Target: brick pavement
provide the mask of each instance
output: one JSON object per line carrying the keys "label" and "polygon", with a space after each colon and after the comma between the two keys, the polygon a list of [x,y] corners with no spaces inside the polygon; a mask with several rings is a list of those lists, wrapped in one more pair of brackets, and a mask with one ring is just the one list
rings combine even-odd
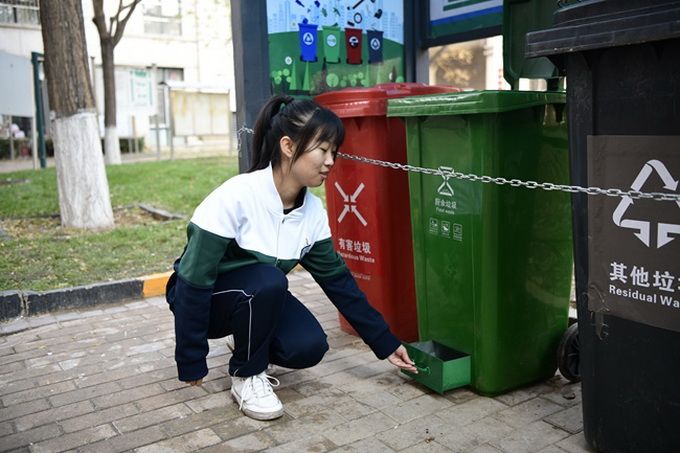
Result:
{"label": "brick pavement", "polygon": [[206,451],[341,452],[519,452],[572,453],[588,451],[583,436],[579,385],[570,385],[558,375],[546,382],[493,398],[479,396],[465,388],[439,395],[409,380],[386,362],[377,360],[361,341],[340,331],[335,309],[305,271],[291,274],[291,289],[316,315],[328,333],[331,349],[319,366],[305,370],[276,369],[281,386],[277,393],[285,405],[285,416],[273,422],[260,422],[242,416],[229,394],[230,380],[225,369],[230,355],[223,341],[212,341],[208,362],[210,371],[202,388],[188,387],[176,380],[172,316],[162,298],[153,298],[87,312],[54,314],[0,325],[0,451],[60,452],[66,450],[108,452]]}

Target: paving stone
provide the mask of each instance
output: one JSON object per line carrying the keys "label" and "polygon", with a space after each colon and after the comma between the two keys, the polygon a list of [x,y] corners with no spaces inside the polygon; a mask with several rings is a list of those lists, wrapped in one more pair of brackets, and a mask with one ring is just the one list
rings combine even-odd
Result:
{"label": "paving stone", "polygon": [[18,431],[25,431],[29,429],[59,420],[65,420],[94,411],[94,405],[89,401],[84,401],[73,404],[50,409],[13,419]]}
{"label": "paving stone", "polygon": [[[335,450],[337,446],[327,439],[320,435],[314,435],[312,436],[267,449],[267,453],[314,453],[325,452]],[[362,450],[365,451],[369,451],[372,453],[376,450]]]}
{"label": "paving stone", "polygon": [[23,331],[24,330],[30,328],[29,323],[24,319],[21,318],[5,323],[0,323],[0,335],[8,335]]}
{"label": "paving stone", "polygon": [[234,403],[230,393],[220,392],[221,393],[210,394],[203,397],[186,402],[186,403],[194,412],[199,413],[210,409],[231,407],[236,403]]}
{"label": "paving stone", "polygon": [[116,393],[123,389],[115,382],[111,382],[97,385],[83,389],[79,389],[72,391],[49,397],[49,400],[52,405],[56,407],[90,399],[103,395],[108,395]]}
{"label": "paving stone", "polygon": [[76,388],[72,381],[65,381],[45,386],[27,390],[3,396],[2,401],[5,406],[10,406],[16,404],[27,402],[33,400],[60,394],[72,390]]}
{"label": "paving stone", "polygon": [[400,423],[404,423],[439,411],[453,405],[450,401],[439,395],[424,395],[383,409],[382,412],[388,415]]}
{"label": "paving stone", "polygon": [[497,400],[509,406],[514,406],[521,403],[536,397],[543,392],[546,388],[532,387],[518,389],[495,397],[493,397]]}
{"label": "paving stone", "polygon": [[214,445],[220,442],[220,438],[210,429],[203,429],[198,431],[188,433],[181,436],[165,440],[136,449],[135,452],[140,453],[156,453],[165,451],[180,452],[191,452]]}
{"label": "paving stone", "polygon": [[502,453],[501,451],[494,447],[488,444],[484,444],[470,451],[472,452],[469,453]]}
{"label": "paving stone", "polygon": [[62,434],[61,429],[55,424],[48,424],[33,429],[18,433],[7,435],[9,436],[0,437],[0,447],[4,450],[9,450],[22,447],[48,439],[54,438]]}
{"label": "paving stone", "polygon": [[234,438],[220,444],[219,447],[215,447],[215,451],[221,451],[250,452],[258,451],[268,449],[275,445],[273,440],[266,432],[258,431],[240,437]]}
{"label": "paving stone", "polygon": [[397,405],[403,402],[400,398],[387,391],[377,389],[373,391],[355,392],[349,393],[349,396],[365,405],[369,406],[376,409],[381,409]]}
{"label": "paving stone", "polygon": [[14,429],[11,422],[1,422],[0,425],[0,437],[9,435],[14,433]]}
{"label": "paving stone", "polygon": [[276,442],[277,444],[281,444],[301,439],[314,434],[326,434],[329,430],[346,423],[346,419],[332,410],[325,410],[317,413],[307,415],[297,419],[293,419],[287,416],[279,420],[270,426],[265,426],[265,429]]}
{"label": "paving stone", "polygon": [[158,426],[151,426],[146,428],[137,430],[133,432],[121,434],[107,439],[103,441],[92,443],[87,446],[87,450],[99,453],[113,453],[130,451],[136,448],[157,442],[165,438],[165,434]]}
{"label": "paving stone", "polygon": [[46,399],[38,399],[30,402],[19,404],[9,407],[3,407],[0,411],[0,421],[8,420],[20,417],[29,414],[34,414],[49,409],[50,405]]}
{"label": "paving stone", "polygon": [[443,436],[436,438],[437,442],[456,451],[468,451],[512,433],[514,428],[492,417],[487,417],[473,423],[457,428],[455,427],[445,432]]}
{"label": "paving stone", "polygon": [[395,421],[386,415],[378,412],[359,419],[344,423],[328,430],[323,434],[329,439],[337,445],[346,445],[386,430],[394,428],[397,424]]}
{"label": "paving stone", "polygon": [[397,451],[406,449],[414,445],[422,442],[435,440],[445,435],[451,428],[450,426],[437,417],[425,416],[400,425],[392,429],[381,432],[375,436],[385,444]]}
{"label": "paving stone", "polygon": [[139,387],[124,389],[119,392],[100,396],[92,399],[92,401],[98,409],[116,406],[148,397],[164,393],[166,393],[164,389],[158,384],[151,384]]}
{"label": "paving stone", "polygon": [[453,426],[464,426],[477,421],[507,408],[507,406],[500,402],[490,398],[483,397],[479,397],[464,403],[452,406],[436,413],[436,415]]}
{"label": "paving stone", "polygon": [[284,409],[287,413],[296,418],[306,415],[316,413],[332,407],[344,401],[349,401],[351,398],[343,392],[342,392],[333,388],[329,388],[318,392],[314,395],[309,397],[303,398],[286,405]]}
{"label": "paving stone", "polygon": [[549,445],[548,447],[544,448],[537,452],[538,453],[566,453],[562,449],[557,447],[554,445]]}
{"label": "paving stone", "polygon": [[0,375],[0,384],[4,385],[8,383],[34,378],[50,374],[56,372],[62,372],[62,370],[57,363],[44,367],[32,369],[25,369],[18,371],[12,371],[2,375]]}
{"label": "paving stone", "polygon": [[591,448],[587,442],[583,433],[582,432],[577,434],[572,435],[556,443],[555,445],[569,453],[579,453],[594,452],[595,450]]}
{"label": "paving stone", "polygon": [[138,400],[136,404],[142,412],[146,412],[163,407],[185,402],[206,395],[205,390],[199,387],[191,387],[184,384],[182,388],[172,391],[166,391],[158,395]]}
{"label": "paving stone", "polygon": [[419,397],[425,394],[434,394],[433,391],[412,381],[407,381],[402,384],[391,388],[387,391],[404,401]]}
{"label": "paving stone", "polygon": [[511,426],[520,427],[541,419],[557,412],[563,409],[563,407],[543,398],[533,398],[508,409],[498,412],[495,417]]}
{"label": "paving stone", "polygon": [[490,444],[504,452],[513,453],[536,452],[568,436],[569,434],[550,425],[542,421],[537,421],[514,431],[507,436],[497,440],[490,442]]}
{"label": "paving stone", "polygon": [[227,422],[220,423],[211,427],[212,430],[223,440],[227,440],[245,435],[249,433],[267,428],[271,429],[279,424],[285,423],[291,419],[286,415],[279,419],[272,421],[258,421],[240,414]]}
{"label": "paving stone", "polygon": [[582,400],[582,390],[580,384],[571,384],[562,386],[542,395],[542,397],[550,400],[556,403],[566,407],[574,406],[580,404]]}
{"label": "paving stone", "polygon": [[344,446],[333,451],[340,453],[340,452],[347,453],[362,453],[366,452],[377,453],[392,453],[396,450],[394,450],[375,438],[370,437],[353,443],[349,445]]}
{"label": "paving stone", "polygon": [[583,429],[583,422],[582,407],[581,405],[577,405],[553,414],[543,419],[545,421],[572,434],[580,433]]}
{"label": "paving stone", "polygon": [[120,433],[125,433],[149,426],[159,424],[168,420],[181,419],[193,413],[187,405],[183,403],[165,407],[151,411],[127,417],[114,421],[113,424]]}
{"label": "paving stone", "polygon": [[[344,333],[338,326],[336,310],[307,273],[299,273],[291,287],[327,328],[330,350],[320,365],[303,371],[277,367],[274,373],[282,382],[276,392],[284,404],[285,416],[270,422],[258,422],[243,415],[228,394],[231,383],[225,367],[231,357],[222,339],[210,340],[209,373],[202,387],[189,387],[177,380],[174,358],[174,321],[162,298],[141,301],[130,308],[124,304],[93,310],[0,338],[0,401],[9,400],[14,405],[0,408],[0,447],[28,452],[31,441],[44,450],[120,451],[197,450],[224,452],[266,448],[276,452],[299,451],[473,451],[485,453],[526,449],[557,453],[557,448],[568,451],[586,451],[582,432],[571,436],[566,430],[580,429],[580,386],[567,383],[561,376],[493,398],[480,397],[465,387],[447,392],[443,397],[405,376],[386,361],[378,361],[361,339]],[[61,394],[35,393],[63,386]],[[526,425],[513,429],[510,423]]]}
{"label": "paving stone", "polygon": [[160,426],[169,438],[182,435],[191,432],[196,431],[222,423],[243,416],[236,406],[228,408],[222,408],[207,410],[199,414],[192,414],[183,418],[170,420],[163,423]]}
{"label": "paving stone", "polygon": [[408,448],[408,453],[449,453],[454,450],[452,450],[434,441],[425,441]]}
{"label": "paving stone", "polygon": [[1,394],[9,394],[25,390],[51,385],[65,381],[74,380],[77,378],[77,371],[70,372],[58,371],[44,375],[19,381],[16,381],[2,385]]}
{"label": "paving stone", "polygon": [[58,423],[66,433],[74,432],[102,425],[123,418],[137,414],[140,410],[132,403],[116,406],[77,417],[71,419],[59,421]]}
{"label": "paving stone", "polygon": [[1,373],[5,374],[14,373],[25,370],[26,368],[25,362],[21,361],[17,361],[19,362],[12,362],[5,365],[3,365]]}
{"label": "paving stone", "polygon": [[459,388],[448,391],[443,396],[450,401],[455,404],[462,404],[472,400],[481,397],[475,393],[467,388]]}
{"label": "paving stone", "polygon": [[31,448],[35,453],[46,453],[59,452],[72,449],[115,436],[116,432],[111,425],[103,425],[77,432],[63,435],[56,438],[44,441],[33,445]]}

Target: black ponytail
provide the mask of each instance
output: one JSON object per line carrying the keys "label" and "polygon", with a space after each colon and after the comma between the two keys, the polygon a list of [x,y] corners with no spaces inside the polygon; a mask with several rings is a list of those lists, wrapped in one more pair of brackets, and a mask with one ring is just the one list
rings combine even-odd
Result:
{"label": "black ponytail", "polygon": [[275,95],[263,106],[258,115],[254,129],[254,136],[252,146],[252,165],[249,172],[266,168],[270,164],[275,168],[279,166],[281,161],[280,139],[284,136],[289,136],[295,145],[295,150],[291,162],[295,162],[304,152],[323,142],[331,142],[337,151],[344,139],[344,128],[339,118],[332,112],[307,99],[296,100],[288,95]]}

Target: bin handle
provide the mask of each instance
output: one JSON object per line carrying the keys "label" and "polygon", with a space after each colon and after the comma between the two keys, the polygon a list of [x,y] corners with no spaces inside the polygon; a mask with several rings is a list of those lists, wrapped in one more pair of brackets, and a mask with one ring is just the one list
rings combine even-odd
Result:
{"label": "bin handle", "polygon": [[415,367],[419,373],[424,373],[422,374],[430,375],[431,373],[430,368],[429,366],[425,367],[420,367],[417,365],[415,365]]}

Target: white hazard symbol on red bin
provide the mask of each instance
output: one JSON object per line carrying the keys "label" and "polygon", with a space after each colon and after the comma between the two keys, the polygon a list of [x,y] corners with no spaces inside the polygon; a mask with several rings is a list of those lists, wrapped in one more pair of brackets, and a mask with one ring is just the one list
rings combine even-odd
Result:
{"label": "white hazard symbol on red bin", "polygon": [[[648,247],[650,247],[651,229],[651,222],[646,220],[630,219],[623,219],[629,207],[634,204],[632,198],[628,196],[624,196],[614,212],[612,218],[613,222],[620,227],[635,230],[634,235],[644,243]],[[639,191],[651,175],[654,170],[664,183],[664,189],[675,192],[678,187],[678,180],[675,180],[666,167],[660,160],[649,160],[642,169],[631,186],[632,190]],[[660,248],[676,239],[670,235],[680,235],[680,225],[676,224],[658,222],[657,233],[657,241],[656,248]],[[679,209],[680,207],[680,201],[675,201]]]}
{"label": "white hazard symbol on red bin", "polygon": [[335,186],[338,191],[343,199],[344,205],[343,209],[338,218],[338,223],[341,223],[349,212],[351,212],[356,216],[363,226],[367,226],[367,222],[358,210],[356,204],[356,200],[365,187],[364,183],[360,184],[352,195],[347,195],[336,180]]}

